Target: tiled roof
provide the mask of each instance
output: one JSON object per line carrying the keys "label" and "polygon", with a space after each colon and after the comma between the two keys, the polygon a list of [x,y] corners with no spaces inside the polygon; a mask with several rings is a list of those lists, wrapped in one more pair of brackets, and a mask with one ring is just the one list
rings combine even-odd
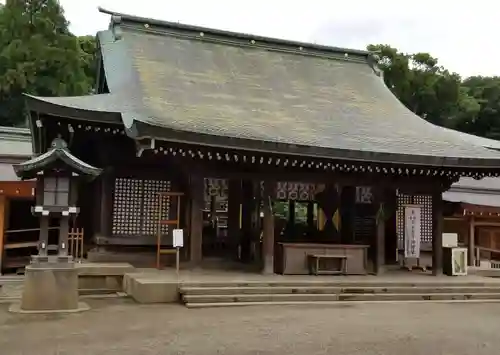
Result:
{"label": "tiled roof", "polygon": [[32,154],[31,134],[29,129],[25,128],[0,127],[0,161],[9,160],[19,160],[28,159]]}
{"label": "tiled roof", "polygon": [[500,167],[500,154],[469,143],[455,134],[426,122],[402,105],[386,86],[371,63],[373,59],[368,52],[297,43],[140,18],[121,14],[113,14],[111,28],[98,34],[106,81],[111,94],[93,96],[86,99],[68,101],[67,105],[80,110],[114,112],[118,110],[130,136],[134,138],[150,137],[199,144],[311,156],[441,166],[484,167]]}

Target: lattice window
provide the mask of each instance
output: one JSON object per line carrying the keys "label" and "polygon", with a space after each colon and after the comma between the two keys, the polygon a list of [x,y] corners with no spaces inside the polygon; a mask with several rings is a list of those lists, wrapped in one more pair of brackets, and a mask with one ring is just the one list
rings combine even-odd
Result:
{"label": "lattice window", "polygon": [[115,178],[113,209],[113,215],[112,234],[118,235],[140,234],[142,207],[142,181],[138,179]]}
{"label": "lattice window", "polygon": [[[130,178],[115,178],[114,188],[112,235],[155,235],[157,230],[159,197],[157,192],[164,191],[170,191],[170,182],[158,180],[146,180]],[[168,214],[170,206],[170,201],[166,201],[163,205],[164,214]],[[165,234],[169,229],[164,229]]]}
{"label": "lattice window", "polygon": [[398,194],[398,199],[397,220],[398,248],[402,249],[404,245],[404,205],[418,205],[422,206],[421,213],[421,243],[432,243],[432,195],[414,195]]}
{"label": "lattice window", "polygon": [[[170,192],[170,181],[152,180],[144,180],[143,208],[143,222],[141,234],[146,235],[152,235],[157,233],[159,218],[166,220],[170,219],[170,198],[167,196],[163,196],[160,200],[160,192]],[[168,233],[168,225],[162,225],[162,234]],[[161,218],[159,213],[161,210]]]}

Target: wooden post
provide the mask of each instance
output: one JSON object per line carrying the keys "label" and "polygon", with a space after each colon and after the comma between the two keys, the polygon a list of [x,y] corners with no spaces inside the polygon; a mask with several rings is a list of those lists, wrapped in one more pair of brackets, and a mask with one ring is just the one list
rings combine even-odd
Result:
{"label": "wooden post", "polygon": [[98,182],[98,190],[100,194],[99,209],[99,234],[103,236],[109,236],[111,232],[111,225],[113,205],[111,194],[111,192],[113,189],[113,177],[108,174],[110,173],[104,173],[100,178],[100,182]]}
{"label": "wooden post", "polygon": [[41,216],[40,219],[40,225],[39,244],[40,242],[39,249],[39,255],[45,257],[48,255],[49,232],[49,216]]}
{"label": "wooden post", "polygon": [[176,274],[177,278],[179,278],[180,262],[180,249],[177,245],[176,250]]}
{"label": "wooden post", "polygon": [[6,224],[5,218],[6,220],[6,203],[7,203],[5,195],[0,195],[0,275],[3,268],[3,264],[4,246],[5,242],[4,240],[5,236]]}
{"label": "wooden post", "polygon": [[475,218],[472,216],[469,221],[469,233],[468,254],[468,262],[469,266],[476,266],[475,249]]}
{"label": "wooden post", "polygon": [[239,258],[238,248],[241,244],[240,229],[240,215],[241,193],[241,180],[235,179],[230,179],[228,183],[228,220],[227,224],[228,230],[228,239],[232,255],[235,258]]}
{"label": "wooden post", "polygon": [[69,216],[62,216],[60,219],[59,239],[58,252],[58,256],[66,256],[68,255],[69,225]]}
{"label": "wooden post", "polygon": [[253,186],[252,181],[246,181],[242,182],[242,196],[243,194],[242,203],[242,223],[241,227],[242,231],[241,254],[242,261],[246,262],[250,261],[251,257],[252,228],[252,215],[254,206],[253,195]]}
{"label": "wooden post", "polygon": [[274,218],[272,208],[272,198],[274,190],[275,184],[271,181],[264,181],[264,193],[263,210],[264,214],[263,229],[263,274],[274,274]]}
{"label": "wooden post", "polygon": [[441,191],[433,192],[432,201],[432,206],[433,216],[432,221],[433,225],[432,246],[432,271],[433,275],[437,276],[442,275],[443,269],[443,251],[442,244],[443,222],[443,206],[442,195]]}
{"label": "wooden post", "polygon": [[385,200],[385,191],[382,187],[376,190],[377,203],[376,222],[376,232],[375,253],[375,257],[374,270],[377,275],[384,273],[385,261]]}
{"label": "wooden post", "polygon": [[200,263],[202,259],[202,241],[203,219],[204,196],[203,195],[204,190],[203,187],[203,177],[195,175],[191,175],[190,180],[191,217],[190,226],[190,260],[192,264],[196,265]]}

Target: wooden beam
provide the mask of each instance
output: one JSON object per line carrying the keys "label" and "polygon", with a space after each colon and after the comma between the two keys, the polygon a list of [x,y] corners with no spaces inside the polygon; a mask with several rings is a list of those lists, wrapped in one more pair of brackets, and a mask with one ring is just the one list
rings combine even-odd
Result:
{"label": "wooden beam", "polygon": [[34,190],[36,186],[36,181],[4,181],[0,183],[0,195],[3,195],[12,198],[34,199]]}
{"label": "wooden beam", "polygon": [[264,180],[271,178],[276,181],[287,181],[321,183],[327,183],[333,181],[338,185],[345,186],[381,186],[392,187],[396,186],[407,193],[418,194],[429,194],[436,189],[437,183],[440,185],[448,181],[446,177],[440,176],[427,176],[425,175],[405,176],[365,172],[343,172],[324,170],[319,169],[315,170],[310,170],[288,167],[277,167],[273,165],[261,164],[246,166],[235,165],[218,163],[214,161],[204,161],[202,160],[194,162],[188,158],[176,157],[172,159],[178,164],[189,168],[190,172],[216,178],[230,179],[234,178],[265,181]]}

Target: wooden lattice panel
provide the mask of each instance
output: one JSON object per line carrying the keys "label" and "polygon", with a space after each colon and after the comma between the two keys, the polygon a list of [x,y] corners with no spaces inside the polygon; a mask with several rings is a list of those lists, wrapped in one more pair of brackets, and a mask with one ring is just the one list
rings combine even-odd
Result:
{"label": "wooden lattice panel", "polygon": [[116,178],[114,188],[113,212],[112,235],[133,235],[140,234],[141,229],[142,209],[142,180],[138,179],[120,178]]}
{"label": "wooden lattice panel", "polygon": [[[170,181],[154,180],[144,180],[143,208],[143,221],[141,234],[146,235],[155,235],[157,231],[159,219],[164,220],[170,219],[170,197],[166,196],[160,197],[159,192],[170,192],[171,186]],[[168,233],[168,225],[161,225],[161,233]]]}
{"label": "wooden lattice panel", "polygon": [[294,200],[305,201],[314,200],[316,188],[314,184],[307,183],[291,182],[285,182],[281,181],[276,183],[276,199],[281,200]]}
{"label": "wooden lattice panel", "polygon": [[213,196],[220,197],[223,199],[227,199],[228,195],[228,181],[225,179],[206,178],[205,181],[204,188],[205,186],[205,196]]}
{"label": "wooden lattice panel", "polygon": [[[112,228],[112,235],[155,235],[157,231],[158,220],[159,216],[158,211],[159,207],[164,215],[167,219],[170,208],[170,202],[168,199],[160,203],[158,192],[170,192],[171,185],[169,181],[157,180],[146,180],[131,178],[115,178],[114,190]],[[168,233],[168,226],[162,226],[162,232]]]}
{"label": "wooden lattice panel", "polygon": [[204,193],[205,209],[210,211],[212,197],[215,197],[216,209],[218,211],[227,211],[228,207],[228,180],[224,179],[206,178],[204,185]]}
{"label": "wooden lattice panel", "polygon": [[404,205],[418,205],[422,207],[421,212],[421,243],[425,243],[427,244],[432,242],[432,195],[414,195],[398,194],[397,222],[398,248],[402,249],[404,246],[404,225],[405,219],[404,212]]}

